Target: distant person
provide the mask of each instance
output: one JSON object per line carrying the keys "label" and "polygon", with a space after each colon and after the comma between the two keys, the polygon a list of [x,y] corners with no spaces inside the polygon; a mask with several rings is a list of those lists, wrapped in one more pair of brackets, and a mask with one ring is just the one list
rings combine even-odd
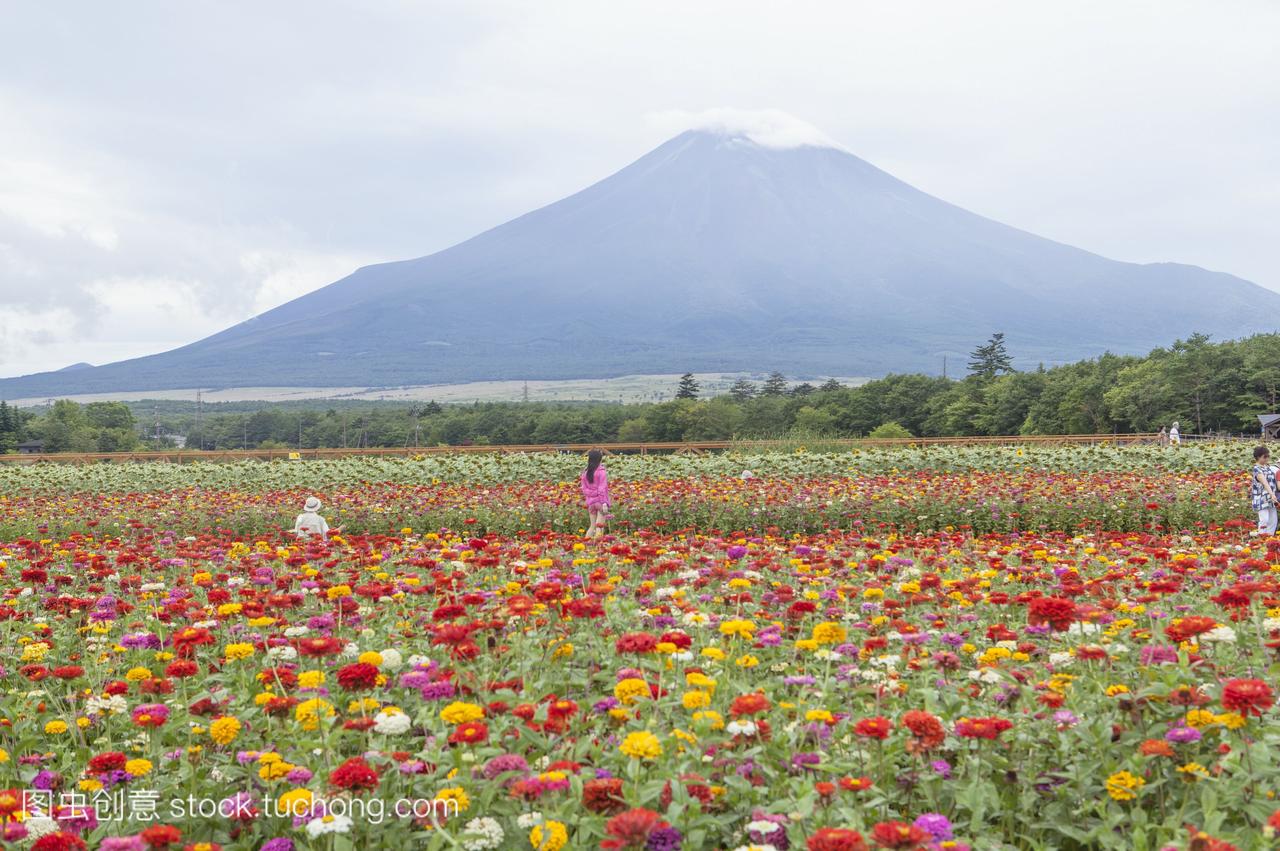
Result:
{"label": "distant person", "polygon": [[753,480],[757,478],[755,473],[751,469],[746,469],[740,474],[740,479],[744,481],[749,481]]}
{"label": "distant person", "polygon": [[1169,444],[1169,435],[1166,427],[1163,425],[1157,435],[1157,444],[1163,446]]}
{"label": "distant person", "polygon": [[1179,427],[1179,422],[1173,422],[1168,434],[1168,443],[1175,446],[1180,445],[1181,441]]}
{"label": "distant person", "polygon": [[[308,498],[304,504],[302,513],[297,516],[292,532],[300,538],[307,538],[314,535],[324,538],[329,533],[330,528],[326,520],[318,513],[322,506],[321,502],[317,497],[313,496]],[[340,527],[333,531],[342,531]]]}
{"label": "distant person", "polygon": [[1270,456],[1268,448],[1264,446],[1258,446],[1253,453],[1255,462],[1251,472],[1250,488],[1251,504],[1258,516],[1258,525],[1253,535],[1273,535],[1277,528],[1277,487],[1276,476],[1277,468],[1270,464]]}
{"label": "distant person", "polygon": [[580,485],[590,520],[586,534],[587,538],[598,538],[602,536],[608,520],[612,518],[610,511],[611,501],[608,486],[608,474],[602,462],[602,451],[593,448],[588,454],[587,466],[580,477]]}

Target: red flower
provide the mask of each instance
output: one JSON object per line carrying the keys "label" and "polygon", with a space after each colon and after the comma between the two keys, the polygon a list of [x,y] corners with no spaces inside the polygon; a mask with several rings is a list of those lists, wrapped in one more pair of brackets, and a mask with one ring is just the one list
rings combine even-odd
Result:
{"label": "red flower", "polygon": [[181,833],[177,827],[166,825],[158,825],[144,829],[140,835],[144,843],[152,848],[163,849],[180,841]]}
{"label": "red flower", "polygon": [[337,768],[330,774],[329,781],[336,788],[358,791],[375,789],[378,785],[379,777],[376,771],[361,757],[354,757],[349,759]]}
{"label": "red flower", "polygon": [[635,808],[616,815],[606,823],[606,832],[611,838],[602,841],[599,846],[603,849],[642,849],[650,833],[659,828],[667,825],[656,812],[642,808]]}
{"label": "red flower", "polygon": [[736,697],[732,702],[730,708],[730,714],[735,717],[748,716],[766,712],[771,708],[771,704],[764,694],[757,692]]}
{"label": "red flower", "polygon": [[337,678],[339,685],[343,688],[349,690],[363,690],[372,688],[376,686],[379,675],[378,667],[372,664],[358,662],[343,667],[338,671]]}
{"label": "red flower", "polygon": [[179,658],[190,659],[195,655],[196,649],[200,646],[215,644],[215,638],[209,630],[201,628],[188,627],[173,634],[172,645]]}
{"label": "red flower", "polygon": [[621,812],[625,807],[622,797],[623,787],[623,781],[619,778],[590,779],[584,783],[582,797],[582,805],[588,810],[595,813],[611,815]]}
{"label": "red flower", "polygon": [[822,828],[808,838],[806,845],[808,851],[866,851],[867,847],[861,834],[854,830],[839,828]]}
{"label": "red flower", "polygon": [[927,751],[939,746],[945,739],[945,731],[939,719],[927,712],[919,710],[911,710],[903,714],[902,724],[910,730],[913,736],[913,741],[908,744],[908,751]]}
{"label": "red flower", "polygon": [[863,791],[871,787],[873,783],[869,777],[864,776],[857,778],[844,777],[840,779],[839,784],[843,790],[853,792]]}
{"label": "red flower", "polygon": [[983,717],[979,718],[962,718],[956,725],[956,735],[966,738],[978,738],[990,740],[996,739],[1000,733],[1012,728],[1013,724],[1008,720],[996,717]]}
{"label": "red flower", "polygon": [[51,673],[56,677],[65,680],[71,680],[79,677],[84,674],[84,670],[81,666],[73,665],[55,667]]}
{"label": "red flower", "polygon": [[1179,643],[1188,640],[1215,628],[1217,624],[1213,618],[1198,616],[1190,616],[1182,619],[1178,622],[1165,628],[1165,634],[1171,640]]}
{"label": "red flower", "polygon": [[863,738],[883,740],[888,737],[892,729],[892,722],[884,716],[873,716],[875,717],[861,719],[856,724],[854,730],[855,734]]}
{"label": "red flower", "polygon": [[32,851],[76,851],[87,848],[86,844],[76,835],[63,832],[56,832],[41,837],[34,842],[31,847]]}
{"label": "red flower", "polygon": [[654,651],[658,643],[658,639],[650,633],[644,632],[623,634],[615,643],[615,653],[649,653]]}
{"label": "red flower", "polygon": [[121,752],[105,752],[94,756],[88,761],[88,767],[91,772],[102,773],[124,769],[127,759],[126,755]]}
{"label": "red flower", "polygon": [[448,741],[453,744],[462,744],[477,745],[487,743],[489,735],[488,727],[485,723],[477,721],[470,721],[458,725],[449,737]]}
{"label": "red flower", "polygon": [[1264,681],[1257,679],[1231,679],[1223,685],[1222,704],[1226,708],[1246,716],[1253,715],[1259,717],[1275,703],[1272,690]]}
{"label": "red flower", "polygon": [[1034,625],[1047,624],[1057,631],[1065,631],[1075,619],[1076,605],[1069,599],[1049,597],[1040,597],[1032,600],[1029,606],[1028,622]]}
{"label": "red flower", "polygon": [[335,655],[341,652],[344,644],[338,639],[333,637],[310,637],[300,639],[297,643],[298,652],[304,657],[319,657],[329,655]]}
{"label": "red flower", "polygon": [[915,849],[929,838],[929,834],[922,828],[896,821],[879,822],[873,827],[872,836],[875,843],[882,848],[901,849]]}

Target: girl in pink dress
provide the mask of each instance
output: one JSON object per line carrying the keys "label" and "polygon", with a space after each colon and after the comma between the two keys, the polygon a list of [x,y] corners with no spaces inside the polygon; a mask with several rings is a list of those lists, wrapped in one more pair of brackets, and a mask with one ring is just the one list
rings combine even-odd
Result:
{"label": "girl in pink dress", "polygon": [[591,522],[586,533],[587,538],[600,538],[604,533],[604,527],[611,517],[610,508],[611,501],[608,488],[608,474],[602,463],[602,451],[593,448],[588,454],[588,464],[580,478],[581,488]]}

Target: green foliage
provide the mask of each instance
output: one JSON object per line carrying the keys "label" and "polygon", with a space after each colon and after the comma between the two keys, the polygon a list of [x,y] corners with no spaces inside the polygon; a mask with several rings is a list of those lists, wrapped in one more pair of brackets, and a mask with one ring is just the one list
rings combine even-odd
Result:
{"label": "green foliage", "polygon": [[901,439],[914,437],[911,433],[899,423],[890,421],[882,424],[878,426],[867,435],[872,439]]}
{"label": "green foliage", "polygon": [[676,399],[697,399],[701,388],[699,384],[692,373],[685,373],[681,378],[679,382],[676,394]]}

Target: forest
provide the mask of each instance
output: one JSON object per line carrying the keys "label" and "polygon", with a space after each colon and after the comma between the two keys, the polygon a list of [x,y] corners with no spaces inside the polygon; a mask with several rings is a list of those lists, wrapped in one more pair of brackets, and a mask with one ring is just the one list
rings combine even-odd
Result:
{"label": "forest", "polygon": [[1201,334],[1141,357],[1110,355],[1056,367],[1017,371],[999,333],[971,354],[966,376],[953,378],[915,374],[889,375],[855,387],[791,382],[777,372],[759,384],[740,380],[727,394],[705,399],[692,375],[673,387],[674,401],[636,404],[507,402],[444,405],[392,403],[281,405],[239,403],[237,411],[210,404],[202,413],[149,403],[98,402],[82,405],[63,399],[43,409],[20,410],[0,402],[0,449],[11,452],[22,440],[42,440],[46,452],[120,451],[183,445],[190,448],[381,447],[493,444],[686,441],[815,436],[827,437],[1119,433],[1154,431],[1177,419],[1185,435],[1258,433],[1257,415],[1280,408],[1280,333],[1218,343]]}

